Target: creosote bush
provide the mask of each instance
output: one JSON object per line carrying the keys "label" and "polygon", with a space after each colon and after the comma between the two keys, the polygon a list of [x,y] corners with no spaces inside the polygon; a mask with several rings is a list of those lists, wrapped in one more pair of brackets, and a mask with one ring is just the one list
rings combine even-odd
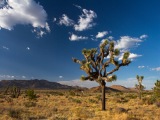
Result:
{"label": "creosote bush", "polygon": [[8,86],[5,91],[4,94],[5,95],[10,95],[10,97],[14,98],[18,98],[20,96],[21,92],[21,91],[20,87],[14,86]]}
{"label": "creosote bush", "polygon": [[154,95],[155,97],[160,99],[160,80],[157,80],[153,89]]}
{"label": "creosote bush", "polygon": [[29,89],[25,91],[26,96],[30,99],[28,100],[35,100],[37,97],[34,91],[35,90]]}
{"label": "creosote bush", "polygon": [[9,108],[8,114],[11,118],[20,119],[20,114],[21,114],[20,110],[11,108],[10,110]]}

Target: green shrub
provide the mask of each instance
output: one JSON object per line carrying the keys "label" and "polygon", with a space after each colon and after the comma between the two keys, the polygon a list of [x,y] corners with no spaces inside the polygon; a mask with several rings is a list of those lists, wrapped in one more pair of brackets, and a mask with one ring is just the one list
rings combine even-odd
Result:
{"label": "green shrub", "polygon": [[89,102],[92,103],[98,103],[96,100],[92,99],[88,99]]}
{"label": "green shrub", "polygon": [[142,99],[143,103],[146,104],[150,105],[155,103],[156,102],[156,98],[153,96],[149,97],[146,97]]}
{"label": "green shrub", "polygon": [[13,109],[9,109],[8,114],[11,118],[21,119],[20,118],[20,110]]}
{"label": "green shrub", "polygon": [[34,91],[35,90],[28,89],[30,90],[26,90],[25,92],[26,96],[30,99],[28,100],[35,100],[37,97]]}
{"label": "green shrub", "polygon": [[132,93],[133,94],[129,93],[131,94],[127,94],[125,97],[129,99],[136,99],[137,97],[137,95],[136,95]]}
{"label": "green shrub", "polygon": [[156,98],[160,98],[160,80],[157,80],[153,89],[154,93],[154,95]]}
{"label": "green shrub", "polygon": [[72,102],[79,103],[81,103],[81,100],[79,99],[77,99],[70,97],[67,99]]}
{"label": "green shrub", "polygon": [[36,105],[36,103],[34,102],[29,102],[31,101],[27,102],[24,102],[24,106],[27,107],[35,107]]}
{"label": "green shrub", "polygon": [[57,96],[61,96],[65,95],[61,92],[57,91],[53,91],[49,93],[52,95]]}

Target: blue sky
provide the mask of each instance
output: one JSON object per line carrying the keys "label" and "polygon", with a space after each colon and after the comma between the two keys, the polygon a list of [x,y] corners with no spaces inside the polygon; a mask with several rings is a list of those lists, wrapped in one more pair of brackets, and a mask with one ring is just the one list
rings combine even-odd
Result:
{"label": "blue sky", "polygon": [[85,73],[79,69],[79,65],[72,62],[71,58],[75,57],[79,59],[84,59],[80,51],[84,48],[97,48],[104,39],[114,40],[116,45],[115,46],[121,50],[121,54],[118,59],[121,60],[124,51],[129,50],[131,53],[129,58],[133,61],[128,67],[124,67],[115,73],[118,78],[116,82],[106,84],[108,85],[117,84],[129,87],[133,87],[137,83],[136,79],[136,75],[143,75],[144,77],[143,83],[146,87],[148,89],[152,88],[156,80],[160,78],[160,59],[159,55],[160,49],[159,45],[160,43],[160,6],[159,8],[160,1],[156,0],[149,1],[143,0],[123,0],[119,1],[115,0],[102,0],[98,1],[74,0],[67,1],[61,0],[0,0],[0,80],[5,79],[45,79],[71,85],[76,85],[92,87],[99,85],[93,82],[81,82],[79,79],[81,75],[85,75]]}

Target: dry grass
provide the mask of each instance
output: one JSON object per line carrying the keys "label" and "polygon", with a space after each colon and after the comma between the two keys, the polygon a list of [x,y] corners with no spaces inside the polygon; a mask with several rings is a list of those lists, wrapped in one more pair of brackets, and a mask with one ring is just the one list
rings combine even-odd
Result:
{"label": "dry grass", "polygon": [[[141,101],[137,98],[135,93],[107,93],[106,96],[107,105],[106,103],[107,110],[105,111],[101,111],[101,106],[100,93],[89,93],[85,92],[83,93],[79,92],[67,91],[36,91],[36,93],[38,97],[36,100],[30,100],[22,94],[19,98],[11,98],[2,94],[0,94],[0,120],[19,120],[17,119],[24,120],[40,120],[38,119],[45,120],[160,120],[160,107],[159,107],[154,104],[149,105],[144,103],[141,99]],[[152,95],[148,94],[147,94],[143,97],[149,97]]]}

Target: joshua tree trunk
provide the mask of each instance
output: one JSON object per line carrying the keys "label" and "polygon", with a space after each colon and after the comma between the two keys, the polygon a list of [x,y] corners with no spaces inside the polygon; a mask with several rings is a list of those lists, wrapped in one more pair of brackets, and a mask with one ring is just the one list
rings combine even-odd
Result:
{"label": "joshua tree trunk", "polygon": [[102,82],[101,88],[102,86],[102,110],[103,110],[107,109],[104,107],[106,106],[105,103],[106,105],[105,96],[105,84],[106,84],[104,80]]}
{"label": "joshua tree trunk", "polygon": [[141,91],[139,91],[139,98],[141,101]]}

